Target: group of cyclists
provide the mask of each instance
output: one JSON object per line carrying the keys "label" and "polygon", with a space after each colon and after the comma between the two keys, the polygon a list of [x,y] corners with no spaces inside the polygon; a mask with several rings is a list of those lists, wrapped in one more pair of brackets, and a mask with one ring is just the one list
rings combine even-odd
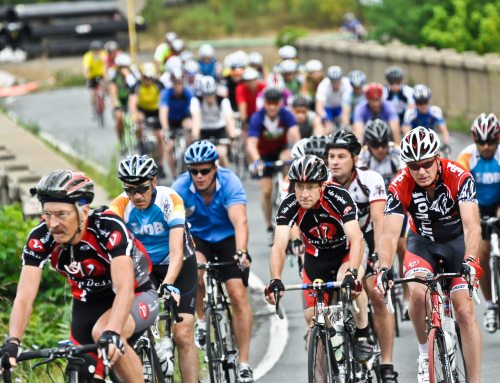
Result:
{"label": "group of cyclists", "polygon": [[[491,300],[488,232],[479,219],[498,215],[500,183],[499,124],[494,114],[480,114],[470,126],[474,141],[454,161],[447,159],[449,136],[442,110],[431,103],[431,89],[422,83],[410,88],[400,67],[390,66],[385,72],[387,84],[369,82],[360,69],[346,73],[337,65],[325,69],[319,59],[300,63],[294,46],[283,46],[278,50],[279,61],[268,71],[259,52],[234,51],[218,62],[214,47],[204,43],[194,55],[174,32],[168,32],[154,53],[154,62],[142,63],[137,72],[126,52],[117,52],[106,76],[120,137],[119,117],[128,112],[139,127],[146,115],[155,115],[159,122],[155,130],[161,155],[155,159],[139,152],[120,161],[117,174],[125,191],[106,209],[90,210],[94,183],[82,173],[56,170],[42,179],[32,191],[43,204],[42,221],[30,234],[23,251],[23,266],[3,352],[13,367],[39,285],[42,267],[47,262],[69,280],[73,296],[71,340],[80,344],[98,342],[121,378],[128,382],[142,382],[142,368],[129,343],[156,319],[159,294],[174,297],[184,320],[173,328],[183,383],[199,381],[196,347],[204,349],[206,326],[203,311],[204,284],[196,262],[239,260],[239,264],[219,271],[231,301],[238,352],[238,382],[254,382],[249,362],[249,347],[252,330],[252,313],[247,290],[251,259],[248,249],[247,195],[240,179],[229,169],[231,145],[219,144],[220,138],[243,142],[251,175],[259,180],[267,241],[270,248],[270,281],[264,296],[270,304],[285,292],[281,279],[286,255],[289,251],[302,258],[302,282],[342,281],[357,302],[355,360],[365,364],[375,353],[368,326],[368,301],[373,307],[374,328],[380,343],[380,375],[383,383],[399,382],[393,363],[394,315],[387,311],[384,298],[391,283],[395,255],[401,260],[403,275],[422,277],[435,272],[441,261],[446,272],[458,272],[480,284],[488,306],[483,323],[489,333],[498,330],[498,309]],[[456,278],[452,283],[452,302],[461,333],[469,383],[480,382],[481,336],[465,278]],[[429,382],[429,359],[425,323],[426,289],[410,282],[405,303],[418,340],[417,382]],[[183,157],[186,173],[175,174],[171,132],[182,130],[189,145]],[[274,215],[272,205],[273,173],[280,171],[285,174],[287,189]],[[307,326],[311,325],[314,300],[304,292],[303,305]],[[164,149],[170,166],[171,187],[158,185],[167,174],[162,167]],[[97,362],[96,377],[102,377],[102,363]],[[279,168],[268,165],[280,160],[286,165]],[[89,71],[88,80],[96,79],[96,72]]]}

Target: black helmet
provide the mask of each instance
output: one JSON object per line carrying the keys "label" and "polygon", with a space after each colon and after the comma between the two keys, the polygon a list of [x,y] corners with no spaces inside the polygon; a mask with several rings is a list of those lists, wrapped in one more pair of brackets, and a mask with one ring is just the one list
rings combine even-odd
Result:
{"label": "black helmet", "polygon": [[368,121],[365,126],[364,139],[366,143],[371,144],[387,144],[389,141],[390,133],[390,129],[387,123],[379,118],[372,120]]}
{"label": "black helmet", "polygon": [[387,80],[389,83],[397,81],[402,81],[404,77],[404,72],[401,67],[395,66],[389,66],[385,71],[385,76]]}
{"label": "black helmet", "polygon": [[103,47],[102,42],[98,40],[93,40],[89,45],[89,50],[101,50]]}
{"label": "black helmet", "polygon": [[305,153],[314,155],[321,158],[325,157],[325,148],[327,140],[326,136],[312,136],[305,142],[304,147],[304,149]]}
{"label": "black helmet", "polygon": [[50,202],[59,202],[83,205],[89,204],[93,201],[94,195],[94,187],[93,183],[84,173],[67,170],[56,170],[41,179],[38,183],[35,188],[30,189],[31,194],[37,196],[41,203]]}
{"label": "black helmet", "polygon": [[294,161],[291,166],[288,174],[289,180],[295,182],[304,183],[323,182],[327,180],[328,176],[328,172],[327,168],[322,159],[314,155],[308,154]]}
{"label": "black helmet", "polygon": [[361,145],[354,134],[352,132],[345,130],[339,130],[333,134],[327,137],[326,147],[325,151],[328,152],[329,149],[336,148],[343,148],[348,150],[353,155],[358,155],[361,149]]}
{"label": "black helmet", "polygon": [[266,88],[266,90],[264,92],[264,99],[267,101],[274,102],[283,100],[282,99],[282,93],[279,89],[270,87],[272,88]]}

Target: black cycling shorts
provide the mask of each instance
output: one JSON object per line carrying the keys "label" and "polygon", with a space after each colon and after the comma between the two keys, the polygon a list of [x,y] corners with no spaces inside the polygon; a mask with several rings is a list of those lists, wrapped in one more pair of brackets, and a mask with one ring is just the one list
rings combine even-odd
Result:
{"label": "black cycling shorts", "polygon": [[[493,217],[497,217],[497,212],[500,207],[500,203],[490,206],[486,207],[482,206],[479,206],[481,220]],[[490,240],[491,234],[491,230],[488,226],[487,224],[481,222],[482,235],[482,239],[485,240]]]}
{"label": "black cycling shorts", "polygon": [[97,76],[99,77],[90,78],[92,79],[87,79],[87,87],[91,89],[93,89],[97,88],[100,83],[102,83],[103,79],[103,77]]}
{"label": "black cycling shorts", "polygon": [[[194,314],[197,288],[197,265],[195,256],[184,259],[183,265],[175,282],[174,286],[179,289],[181,295],[178,310],[179,313]],[[153,265],[153,268],[150,277],[157,290],[163,282],[168,270],[169,265]]]}
{"label": "black cycling shorts", "polygon": [[226,138],[227,136],[225,127],[221,127],[223,128],[213,129],[201,129],[200,134],[200,139],[203,140],[208,140],[213,139],[217,140],[219,139]]}
{"label": "black cycling shorts", "polygon": [[184,120],[189,119],[191,119],[191,113],[188,112],[182,120],[178,120],[168,119],[169,127],[172,130],[178,129],[182,129]]}
{"label": "black cycling shorts", "polygon": [[[279,150],[276,154],[270,155],[263,155],[261,156],[261,160],[265,162],[274,162],[279,160],[281,151],[285,149],[285,146],[283,149]],[[263,178],[272,178],[275,172],[276,172],[276,168],[267,166],[265,166],[263,170],[262,177]]]}
{"label": "black cycling shorts", "polygon": [[159,118],[159,112],[158,110],[154,111],[149,111],[144,109],[138,108],[138,109],[144,116],[144,120],[149,119],[150,119],[155,122],[153,124],[149,125],[153,130],[160,130],[162,129]]}
{"label": "black cycling shorts", "polygon": [[[375,249],[374,246],[374,233],[373,229],[371,230],[363,233],[363,237],[365,241],[365,246],[368,248],[364,250],[368,255],[369,256],[373,254]],[[367,262],[366,265],[365,277],[367,278],[376,274],[376,272],[373,268],[370,262]]]}
{"label": "black cycling shorts", "polygon": [[[221,241],[213,243],[208,242],[192,234],[193,239],[195,243],[196,251],[204,255],[207,261],[218,262],[229,262],[234,260],[234,256],[236,253],[236,247],[235,236],[231,236]],[[242,279],[244,285],[248,287],[249,267],[243,271],[236,264],[233,266],[228,266],[220,268],[219,275],[221,280],[224,282],[228,280],[237,278]]]}

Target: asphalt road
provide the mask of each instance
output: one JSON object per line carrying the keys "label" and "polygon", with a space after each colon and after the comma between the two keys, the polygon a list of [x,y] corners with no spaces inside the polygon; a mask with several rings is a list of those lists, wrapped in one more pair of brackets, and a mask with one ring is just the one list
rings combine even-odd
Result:
{"label": "asphalt road", "polygon": [[[29,95],[7,100],[7,105],[22,121],[36,123],[41,131],[69,145],[82,156],[95,162],[104,167],[108,167],[117,148],[117,142],[110,115],[107,116],[105,128],[100,128],[92,121],[87,90],[80,88],[73,88]],[[301,308],[302,303],[299,293],[288,293],[283,302],[288,320],[288,329],[289,335],[283,352],[275,366],[258,381],[265,383],[275,383],[306,382],[307,359],[303,337],[306,331]],[[270,248],[265,245],[265,231],[259,205],[259,190],[256,182],[246,181],[245,185],[249,200],[248,208],[250,231],[250,250],[254,260],[252,270],[264,282],[269,280],[268,263]],[[400,375],[400,383],[416,382],[417,343],[410,322],[402,322],[401,327],[401,337],[396,339],[394,357],[396,368]],[[251,352],[251,361],[253,366],[260,364],[266,351],[272,354],[278,350],[267,350],[269,342],[269,314],[261,298],[261,291],[253,291],[252,298],[255,314],[255,326]],[[500,381],[495,372],[500,356],[500,334],[493,335],[483,332],[484,345],[483,350],[482,382],[493,383]],[[470,142],[466,136],[454,134],[451,139],[452,158],[456,157],[460,150]],[[284,283],[298,283],[297,269],[286,265],[283,276]],[[478,319],[482,325],[483,304],[478,309]]]}

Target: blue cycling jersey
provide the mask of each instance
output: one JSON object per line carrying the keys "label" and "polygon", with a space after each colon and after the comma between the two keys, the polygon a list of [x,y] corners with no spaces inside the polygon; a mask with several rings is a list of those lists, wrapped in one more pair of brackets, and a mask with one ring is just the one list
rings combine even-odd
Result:
{"label": "blue cycling jersey", "polygon": [[183,199],[186,209],[186,214],[192,234],[210,243],[214,243],[219,242],[235,234],[234,228],[229,218],[227,209],[231,206],[237,204],[242,204],[246,205],[247,201],[246,193],[240,180],[233,172],[228,169],[219,167],[216,174],[216,186],[212,200],[209,205],[206,204],[201,195],[196,189],[188,172],[183,173],[174,183],[172,186]]}
{"label": "blue cycling jersey", "polygon": [[417,108],[407,110],[404,117],[404,121],[403,125],[409,126],[413,129],[420,126],[430,129],[434,130],[440,125],[444,124],[445,122],[441,108],[434,106],[429,106],[427,113],[420,113]]}
{"label": "blue cycling jersey", "polygon": [[460,154],[457,161],[470,171],[474,178],[476,184],[478,204],[482,207],[489,207],[495,205],[500,202],[500,146],[493,157],[494,158],[488,159],[481,157],[477,148],[476,144],[471,144],[464,149]]}
{"label": "blue cycling jersey", "polygon": [[211,76],[215,78],[217,77],[217,70],[216,72],[217,64],[217,60],[214,59],[209,62],[208,63],[202,60],[199,60],[198,62],[200,69],[200,73],[205,76]]}
{"label": "blue cycling jersey", "polygon": [[168,119],[172,121],[181,121],[190,116],[190,104],[192,96],[191,92],[184,88],[182,95],[175,95],[172,87],[167,89],[163,89],[160,95],[160,107],[168,107]]}

